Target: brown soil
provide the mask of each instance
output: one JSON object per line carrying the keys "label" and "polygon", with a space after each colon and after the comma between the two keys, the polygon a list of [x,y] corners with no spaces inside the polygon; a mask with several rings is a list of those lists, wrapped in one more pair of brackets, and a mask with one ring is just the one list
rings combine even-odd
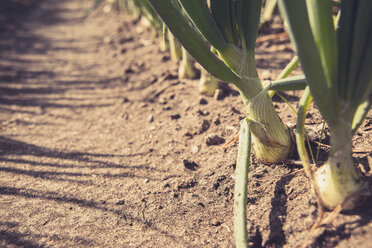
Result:
{"label": "brown soil", "polygon": [[[104,14],[101,7],[85,20],[81,19],[92,1],[62,1],[52,0],[43,2],[2,0],[0,4],[0,204],[0,247],[233,247],[233,178],[237,148],[235,144],[223,152],[222,143],[236,134],[245,112],[237,91],[224,85],[222,99],[204,97],[198,94],[198,80],[177,80],[177,65],[169,59],[169,54],[160,52],[152,32],[131,18],[114,13]],[[248,215],[250,246],[255,247],[299,247],[304,243],[316,216],[316,206],[302,168],[294,155],[291,161],[266,166],[254,160],[249,177]],[[364,205],[354,211],[340,215],[331,226],[322,227],[317,235],[309,240],[312,247],[371,247],[372,237],[372,199],[368,198]],[[269,40],[257,44],[259,74],[265,79],[274,79],[294,54],[286,36],[275,41]],[[355,148],[370,149],[372,117],[370,113],[355,138]],[[285,123],[294,126],[296,114],[277,96],[274,103]],[[322,119],[313,107],[307,117],[308,127],[314,136],[320,133]],[[370,173],[371,153],[366,151],[354,154],[366,171]],[[297,108],[300,94],[294,92],[282,94]],[[216,144],[207,145],[207,137],[218,136]],[[275,25],[269,30],[282,33],[281,26]],[[326,159],[326,150],[322,150],[319,161]]]}

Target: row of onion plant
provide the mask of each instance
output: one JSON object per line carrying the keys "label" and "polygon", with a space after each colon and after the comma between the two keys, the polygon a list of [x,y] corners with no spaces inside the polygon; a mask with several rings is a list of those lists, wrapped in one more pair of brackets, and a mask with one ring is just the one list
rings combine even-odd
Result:
{"label": "row of onion plant", "polygon": [[[355,199],[359,199],[366,185],[353,163],[351,152],[352,146],[352,135],[360,124],[370,107],[372,86],[371,77],[372,70],[367,70],[371,62],[372,26],[371,1],[362,1],[342,0],[340,6],[339,25],[334,29],[332,5],[336,2],[325,0],[280,0],[280,6],[285,18],[289,25],[291,38],[298,54],[279,77],[280,79],[264,86],[258,76],[255,61],[255,44],[260,21],[262,1],[252,0],[236,0],[232,1],[212,0],[148,0],[171,32],[183,46],[185,57],[191,55],[203,68],[205,74],[219,80],[233,84],[238,88],[248,115],[241,123],[236,175],[234,209],[236,247],[247,247],[246,214],[248,174],[251,150],[251,143],[257,158],[264,163],[275,163],[286,159],[293,144],[290,132],[276,113],[271,100],[272,92],[279,90],[289,90],[304,89],[308,83],[310,90],[306,89],[301,104],[306,109],[311,101],[312,95],[321,113],[327,121],[331,131],[331,148],[328,160],[313,176],[303,144],[304,131],[303,127],[304,111],[300,109],[297,138],[299,154],[317,194],[320,207],[348,209],[354,207]],[[284,79],[293,68],[298,65],[298,57],[307,79],[303,76]],[[266,5],[272,10],[277,1],[266,1]]]}
{"label": "row of onion plant", "polygon": [[237,247],[245,247],[247,243],[246,228],[246,200],[248,171],[252,139],[252,146],[258,159],[267,164],[279,162],[287,158],[293,144],[290,131],[283,123],[276,112],[268,92],[270,90],[289,89],[302,89],[305,85],[303,77],[292,78],[285,81],[274,82],[264,87],[258,75],[255,60],[255,45],[260,21],[262,1],[252,0],[222,1],[212,1],[208,2],[204,0],[171,0],[167,1],[157,0],[149,0],[149,1],[170,30],[183,46],[206,71],[221,81],[233,83],[239,91],[248,116],[243,120],[240,136],[235,188],[234,213],[235,238]]}

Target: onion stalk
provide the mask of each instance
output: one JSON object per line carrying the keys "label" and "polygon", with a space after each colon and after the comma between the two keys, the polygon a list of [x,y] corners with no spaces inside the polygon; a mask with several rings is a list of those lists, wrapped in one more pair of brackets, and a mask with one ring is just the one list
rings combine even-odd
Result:
{"label": "onion stalk", "polygon": [[289,25],[290,31],[290,37],[294,44],[313,97],[322,115],[329,124],[331,136],[331,147],[328,160],[315,174],[315,181],[319,188],[319,196],[324,206],[330,209],[340,206],[344,209],[352,209],[359,200],[361,193],[365,188],[366,184],[354,164],[352,156],[352,135],[363,119],[370,106],[372,98],[372,71],[369,67],[372,63],[372,9],[372,1],[364,0],[355,1],[351,0],[341,0],[340,7],[339,23],[335,30],[331,1],[321,0],[280,0],[279,4],[281,11]]}
{"label": "onion stalk", "polygon": [[195,69],[194,65],[194,61],[192,57],[187,51],[187,50],[182,47],[181,50],[182,56],[182,60],[181,60],[178,72],[178,75],[179,79],[185,79],[183,78],[191,79],[195,78],[197,75],[196,69]]}
{"label": "onion stalk", "polygon": [[181,47],[177,40],[176,40],[174,36],[170,31],[168,28],[168,37],[170,52],[171,57],[172,61],[177,62],[181,59],[182,55]]}
{"label": "onion stalk", "polygon": [[204,95],[212,97],[213,95],[214,97],[215,92],[218,88],[219,87],[219,83],[218,79],[214,77],[208,72],[203,68],[201,68],[201,76],[199,82],[199,92]]}

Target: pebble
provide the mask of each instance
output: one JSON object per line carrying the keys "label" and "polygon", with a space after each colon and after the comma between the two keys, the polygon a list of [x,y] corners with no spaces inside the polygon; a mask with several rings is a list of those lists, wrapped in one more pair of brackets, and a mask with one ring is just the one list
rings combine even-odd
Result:
{"label": "pebble", "polygon": [[158,102],[161,104],[167,104],[167,98],[165,96],[161,96],[163,97],[160,97]]}
{"label": "pebble", "polygon": [[149,116],[148,114],[147,121],[151,123],[152,122],[154,121],[154,117],[151,113]]}
{"label": "pebble", "polygon": [[211,221],[211,225],[214,226],[220,226],[222,223],[216,219],[212,219]]}
{"label": "pebble", "polygon": [[195,147],[194,145],[191,149],[192,154],[194,154],[198,153],[199,149],[199,147],[195,145]]}
{"label": "pebble", "polygon": [[111,12],[112,8],[111,6],[107,4],[107,6],[106,4],[103,8],[103,12],[107,14],[107,13]]}
{"label": "pebble", "polygon": [[141,108],[144,108],[148,106],[148,104],[146,103],[143,103],[139,104],[140,109]]}
{"label": "pebble", "polygon": [[223,100],[224,96],[224,91],[221,89],[216,89],[214,95],[214,99],[219,101],[222,100]]}
{"label": "pebble", "polygon": [[112,42],[112,40],[109,36],[105,36],[107,37],[104,37],[103,42],[107,44]]}
{"label": "pebble", "polygon": [[205,116],[209,115],[209,112],[204,110],[198,110],[197,113],[198,115]]}
{"label": "pebble", "polygon": [[271,79],[271,76],[270,78],[271,74],[271,71],[269,70],[263,70],[261,73],[261,77],[264,79]]}

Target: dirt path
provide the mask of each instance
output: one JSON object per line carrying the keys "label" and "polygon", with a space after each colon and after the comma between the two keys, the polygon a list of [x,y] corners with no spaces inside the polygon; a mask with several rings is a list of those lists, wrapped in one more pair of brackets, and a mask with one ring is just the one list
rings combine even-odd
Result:
{"label": "dirt path", "polygon": [[[151,173],[150,178],[159,178],[159,172],[146,164],[132,162],[130,157],[137,157],[144,153],[140,147],[134,154],[127,145],[127,141],[134,136],[124,129],[123,107],[122,66],[119,60],[113,59],[113,50],[104,42],[104,38],[121,25],[118,21],[109,19],[106,24],[103,18],[92,18],[85,22],[79,20],[85,14],[81,1],[47,1],[37,9],[32,9],[21,23],[22,29],[18,29],[16,35],[2,37],[2,44],[9,45],[9,49],[2,49],[1,64],[2,73],[1,84],[1,119],[3,124],[1,139],[1,218],[1,244],[12,246],[39,247],[44,245],[54,247],[124,247],[130,243],[134,246],[145,240],[141,238],[146,233],[140,230],[146,224],[138,217],[144,206],[140,199],[132,205],[125,197],[133,186],[147,178],[146,174]],[[125,205],[120,202],[125,199]]]}
{"label": "dirt path", "polygon": [[[222,143],[237,133],[239,120],[244,116],[244,110],[236,90],[224,88],[224,99],[204,98],[197,93],[197,80],[177,81],[177,67],[167,54],[160,52],[151,32],[133,20],[112,14],[106,15],[100,10],[85,20],[81,19],[92,1],[45,1],[39,6],[22,6],[7,0],[7,14],[0,16],[0,240],[1,247],[233,247],[232,200],[236,145],[222,153]],[[299,165],[286,163],[277,165],[264,166],[256,162],[252,166],[248,213],[251,245],[255,247],[296,247],[304,238],[313,222],[315,206],[309,192],[308,183]],[[365,208],[354,214],[346,215],[338,219],[334,228],[324,229],[315,242],[318,246],[363,247],[371,237],[371,211]],[[261,76],[272,79],[294,54],[285,38],[273,48],[267,42],[260,45],[257,55]],[[275,106],[286,123],[294,123],[295,116],[287,105],[276,101]],[[370,117],[363,126],[366,132],[358,136],[358,144],[364,144],[371,138],[368,132]],[[320,116],[312,112],[310,123],[319,131],[321,124]],[[296,94],[287,94],[287,98],[294,104],[299,100]],[[217,137],[212,145],[207,141],[207,137]],[[280,53],[280,57],[272,55],[270,48]]]}

